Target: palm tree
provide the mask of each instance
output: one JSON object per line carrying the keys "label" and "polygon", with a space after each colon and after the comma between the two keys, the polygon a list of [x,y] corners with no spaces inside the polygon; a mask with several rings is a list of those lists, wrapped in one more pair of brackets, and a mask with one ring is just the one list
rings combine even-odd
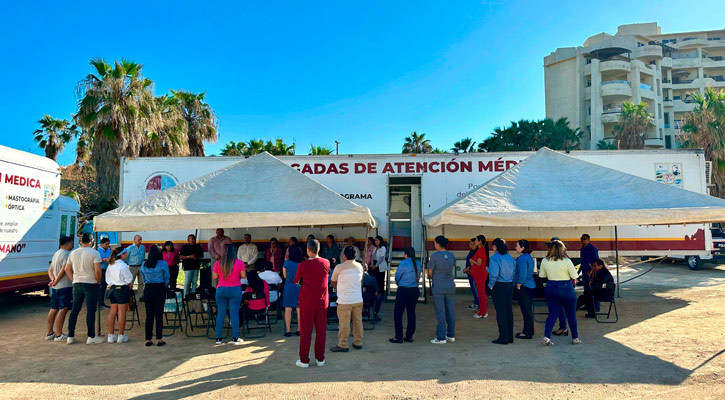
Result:
{"label": "palm tree", "polygon": [[186,123],[182,117],[177,98],[166,95],[154,98],[154,104],[155,108],[152,116],[158,119],[156,125],[158,126],[156,131],[146,132],[146,138],[140,152],[140,156],[157,157],[180,156],[188,156],[190,152],[186,132]]}
{"label": "palm tree", "polygon": [[264,146],[266,151],[275,156],[294,155],[294,145],[287,145],[283,140],[278,138],[274,142],[270,141],[267,141]]}
{"label": "palm tree", "polygon": [[75,116],[76,122],[88,135],[93,144],[90,160],[95,169],[103,197],[110,201],[116,198],[118,191],[120,156],[134,157],[139,156],[142,149],[148,148],[149,133],[158,133],[168,128],[167,123],[158,113],[157,101],[152,92],[153,82],[142,75],[142,64],[126,60],[116,61],[112,66],[102,59],[94,59],[90,61],[93,71],[77,84],[77,91],[79,111]]}
{"label": "palm tree", "polygon": [[402,152],[403,154],[412,153],[431,153],[433,149],[430,143],[430,140],[424,138],[426,134],[417,134],[417,132],[413,131],[410,136],[405,138]]}
{"label": "palm tree", "polygon": [[63,150],[65,146],[72,138],[76,131],[76,126],[71,124],[69,120],[61,120],[55,119],[49,115],[46,115],[38,121],[40,128],[33,132],[35,141],[37,142],[39,147],[45,151],[45,156],[53,161],[57,161],[58,156]]}
{"label": "palm tree", "polygon": [[431,152],[431,154],[446,154],[447,152],[438,148],[434,148]]}
{"label": "palm tree", "polygon": [[651,115],[647,111],[648,107],[646,103],[642,102],[635,104],[628,102],[624,102],[622,106],[622,110],[619,115],[619,121],[614,127],[615,138],[617,139],[619,149],[643,149],[646,136],[652,129],[654,125]]}
{"label": "palm tree", "polygon": [[468,152],[476,152],[476,148],[474,146],[477,144],[469,137],[464,138],[459,141],[454,143],[454,145],[451,149],[455,154],[459,154],[461,152],[465,153]]}
{"label": "palm tree", "polygon": [[76,159],[74,165],[79,166],[81,163],[85,163],[88,159],[91,150],[92,144],[91,138],[85,130],[79,130],[76,135]]}
{"label": "palm tree", "polygon": [[715,187],[711,194],[720,197],[725,196],[725,90],[716,91],[707,86],[704,95],[698,93],[691,95],[697,104],[693,111],[686,113],[683,119],[683,130],[685,134],[680,137],[681,147],[688,148],[703,148],[705,159],[712,162],[712,179]]}
{"label": "palm tree", "polygon": [[218,120],[212,108],[204,101],[205,93],[194,93],[181,90],[176,91],[171,90],[172,96],[178,100],[178,107],[181,114],[181,118],[186,122],[186,134],[188,138],[188,143],[189,151],[191,156],[204,156],[204,142],[215,142],[218,138]]}
{"label": "palm tree", "polygon": [[617,144],[606,140],[600,140],[596,145],[596,149],[599,150],[614,150],[618,149],[618,148]]}
{"label": "palm tree", "polygon": [[245,142],[238,142],[230,141],[230,143],[226,145],[224,149],[222,149],[221,154],[223,156],[240,156],[244,154],[246,146]]}
{"label": "palm tree", "polygon": [[324,146],[317,146],[311,145],[311,150],[309,154],[310,155],[331,155],[333,151],[331,148],[328,148]]}

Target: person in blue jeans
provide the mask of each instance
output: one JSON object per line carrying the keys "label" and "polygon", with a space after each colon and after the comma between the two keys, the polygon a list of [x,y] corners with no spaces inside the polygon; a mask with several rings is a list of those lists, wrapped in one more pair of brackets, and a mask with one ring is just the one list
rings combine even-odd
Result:
{"label": "person in blue jeans", "polygon": [[448,342],[455,342],[455,311],[454,307],[455,291],[454,275],[455,267],[455,258],[453,254],[446,250],[449,241],[444,236],[440,235],[435,238],[434,243],[436,251],[430,257],[428,265],[428,275],[432,280],[432,291],[434,303],[435,314],[438,322],[436,332],[436,338],[432,339],[430,343],[437,344],[445,344]]}
{"label": "person in blue jeans", "polygon": [[[415,309],[419,295],[419,277],[420,268],[415,259],[416,254],[414,248],[407,246],[404,250],[404,259],[397,268],[395,275],[395,280],[398,287],[396,295],[394,311],[395,337],[388,340],[392,343],[413,342],[413,335],[416,329],[416,318]],[[403,337],[402,318],[404,310],[407,312],[407,325],[405,337]]]}
{"label": "person in blue jeans", "polygon": [[463,271],[467,276],[473,297],[473,304],[469,305],[468,309],[476,311],[480,308],[478,295],[475,281],[471,272],[471,265],[470,260],[476,252],[478,248],[476,244],[476,238],[471,238],[469,242],[469,248],[470,250],[466,257],[466,265]]}
{"label": "person in blue jeans", "polygon": [[577,273],[573,264],[566,254],[566,249],[562,241],[556,240],[551,243],[547,257],[542,262],[539,271],[539,277],[548,279],[545,290],[545,295],[549,312],[546,320],[544,337],[541,342],[543,345],[553,345],[551,338],[552,329],[555,324],[560,312],[563,306],[565,311],[572,335],[572,344],[581,344],[578,334],[576,315],[576,294],[571,280],[577,278]]}
{"label": "person in blue jeans", "polygon": [[218,282],[216,292],[217,311],[216,326],[216,344],[222,344],[224,322],[228,309],[232,330],[232,339],[231,344],[238,345],[243,343],[243,339],[239,337],[239,310],[241,305],[242,295],[241,280],[246,278],[245,267],[244,262],[236,258],[237,252],[233,244],[226,244],[224,252],[220,260],[216,262],[213,267],[212,279]]}

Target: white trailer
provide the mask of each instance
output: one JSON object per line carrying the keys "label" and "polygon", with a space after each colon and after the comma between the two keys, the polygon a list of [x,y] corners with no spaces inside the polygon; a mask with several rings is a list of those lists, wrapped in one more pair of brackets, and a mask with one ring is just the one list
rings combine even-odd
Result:
{"label": "white trailer", "polygon": [[[504,152],[497,153],[361,155],[319,156],[287,156],[280,159],[347,198],[370,209],[378,225],[377,232],[391,243],[394,251],[412,245],[419,253],[432,248],[432,238],[444,229],[425,229],[423,216],[455,200],[530,156],[533,152]],[[599,165],[703,194],[707,193],[709,178],[703,153],[699,150],[626,150],[622,151],[571,151],[569,155]],[[126,158],[121,161],[120,203],[124,205],[175,185],[242,161],[244,157],[200,157],[196,158]],[[619,254],[626,256],[667,256],[686,257],[694,269],[704,260],[713,258],[712,236],[708,225],[670,226],[619,226]],[[524,237],[530,241],[537,257],[543,257],[544,243],[552,236],[561,237],[568,245],[571,257],[578,257],[579,238],[582,233],[590,234],[602,257],[614,255],[614,231],[611,227],[563,228],[481,228],[445,227],[445,235],[451,239],[451,249],[462,255],[467,251],[469,238],[481,233],[490,238],[501,237],[510,242]],[[341,228],[311,229],[256,229],[251,232],[255,240],[263,244],[272,236],[285,240],[288,236],[306,237],[309,232],[320,237],[332,233],[339,239],[353,232]],[[144,241],[159,243],[168,240],[183,242],[189,232],[145,232]],[[246,229],[242,227],[227,233],[236,241],[241,241]],[[284,189],[270,182],[259,191],[277,191],[284,196]],[[131,243],[134,233],[122,233],[121,243]],[[198,233],[201,243],[214,234],[211,230]]]}
{"label": "white trailer", "polygon": [[0,145],[0,293],[14,291],[28,291],[46,288],[49,281],[47,273],[52,256],[58,248],[60,236],[71,236],[76,238],[77,214],[80,206],[74,199],[59,195],[61,173],[57,163],[44,157],[6,147]]}

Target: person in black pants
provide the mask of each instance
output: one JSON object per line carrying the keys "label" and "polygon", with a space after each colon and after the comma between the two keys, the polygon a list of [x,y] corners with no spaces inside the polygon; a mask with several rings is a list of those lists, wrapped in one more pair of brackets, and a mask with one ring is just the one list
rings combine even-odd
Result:
{"label": "person in black pants", "polygon": [[491,289],[499,332],[499,337],[491,342],[498,344],[504,344],[513,343],[514,339],[513,330],[513,313],[512,308],[513,290],[514,286],[513,283],[516,266],[516,263],[512,256],[508,253],[508,249],[503,239],[497,238],[492,242],[494,254],[491,256],[489,264],[489,286]]}
{"label": "person in black pants", "polygon": [[149,251],[148,257],[140,269],[145,286],[143,295],[145,303],[146,315],[145,324],[146,346],[153,346],[152,337],[154,322],[156,322],[156,337],[158,346],[162,346],[166,343],[162,340],[163,326],[163,313],[166,297],[166,290],[170,280],[168,264],[162,258],[162,253],[156,245],[152,245]]}
{"label": "person in black pants", "polygon": [[518,300],[523,319],[524,324],[522,332],[516,334],[516,338],[523,339],[531,339],[534,334],[533,302],[534,290],[536,286],[533,274],[534,272],[534,261],[530,254],[532,251],[529,243],[526,239],[522,239],[517,242],[515,249],[519,255],[516,261],[516,271],[514,281],[518,295]]}
{"label": "person in black pants", "polygon": [[[397,269],[395,276],[396,283],[398,287],[396,295],[394,311],[395,337],[388,340],[392,343],[413,342],[413,335],[416,329],[416,319],[415,308],[420,294],[418,285],[420,268],[415,260],[415,251],[411,246],[404,249],[405,259],[401,262]],[[407,325],[405,337],[403,337],[402,318],[404,311],[407,311]]]}
{"label": "person in black pants", "polygon": [[591,269],[589,272],[589,278],[584,284],[590,284],[590,288],[589,295],[585,295],[585,302],[587,313],[584,317],[589,318],[595,318],[595,300],[607,301],[611,301],[612,292],[604,288],[604,283],[615,282],[610,272],[606,267],[604,261],[600,259],[597,259],[591,263]]}

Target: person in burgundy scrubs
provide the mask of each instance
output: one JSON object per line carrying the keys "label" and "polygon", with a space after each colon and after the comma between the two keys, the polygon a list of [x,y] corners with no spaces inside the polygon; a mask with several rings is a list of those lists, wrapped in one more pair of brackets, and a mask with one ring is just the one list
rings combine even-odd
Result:
{"label": "person in burgundy scrubs", "polygon": [[314,239],[307,241],[307,251],[308,259],[300,263],[293,282],[301,286],[299,294],[299,318],[300,338],[299,353],[300,359],[295,362],[298,367],[308,368],[310,360],[309,353],[313,326],[315,330],[315,343],[314,350],[317,367],[322,367],[325,363],[325,346],[327,327],[327,309],[329,304],[328,289],[328,284],[330,272],[330,264],[327,259],[318,257],[321,243]]}

